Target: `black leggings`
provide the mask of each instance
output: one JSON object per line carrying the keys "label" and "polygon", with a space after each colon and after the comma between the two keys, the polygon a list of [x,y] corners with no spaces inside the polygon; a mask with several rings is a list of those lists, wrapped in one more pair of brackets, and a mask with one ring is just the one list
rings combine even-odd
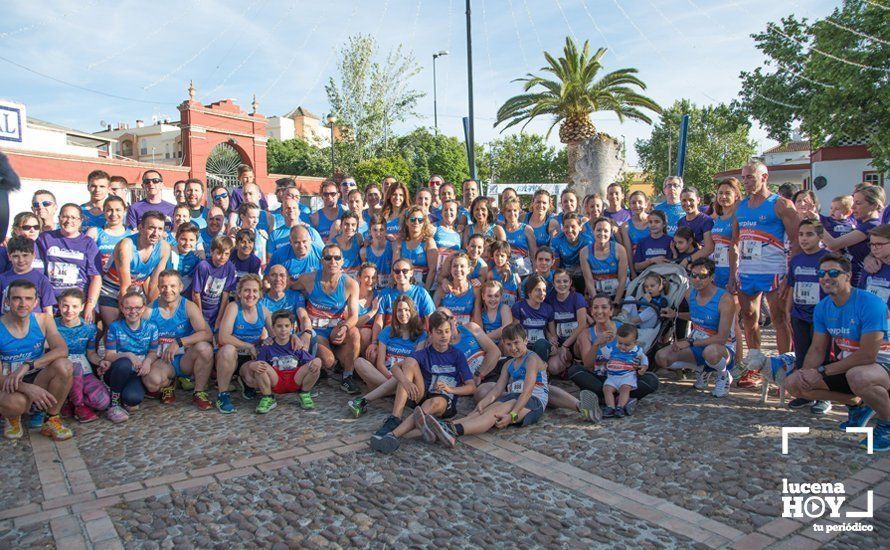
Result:
{"label": "black leggings", "polygon": [[[580,365],[573,365],[568,372],[569,379],[577,385],[582,390],[588,390],[596,393],[600,400],[604,400],[603,386],[606,379],[606,375],[597,375]],[[631,391],[630,398],[640,399],[656,391],[658,387],[659,383],[658,377],[652,372],[647,372],[638,376],[637,383],[637,388]]]}
{"label": "black leggings", "polygon": [[[806,320],[791,316],[792,337],[795,356],[795,369],[802,368],[805,356],[812,342],[814,331],[813,323]],[[830,362],[830,345],[825,354],[822,365],[824,365]]]}
{"label": "black leggings", "polygon": [[145,390],[140,377],[136,374],[131,359],[127,357],[121,357],[113,361],[103,377],[104,382],[109,386],[113,398],[115,394],[119,394],[121,403],[131,406],[140,404],[143,400],[145,395]]}

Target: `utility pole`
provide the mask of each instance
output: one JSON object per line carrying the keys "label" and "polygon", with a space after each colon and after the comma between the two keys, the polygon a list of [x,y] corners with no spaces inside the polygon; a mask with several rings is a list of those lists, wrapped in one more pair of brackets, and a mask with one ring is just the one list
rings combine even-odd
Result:
{"label": "utility pole", "polygon": [[473,180],[477,178],[475,161],[474,138],[474,112],[473,89],[472,47],[471,26],[471,0],[466,0],[466,27],[467,49],[468,92],[468,107],[469,121],[467,135],[468,143],[467,147],[468,151],[468,160],[470,176]]}
{"label": "utility pole", "polygon": [[435,134],[438,134],[437,111],[437,92],[436,69],[436,62],[437,58],[443,56],[448,55],[449,51],[443,50],[432,55],[433,63],[433,75],[434,109],[434,128]]}

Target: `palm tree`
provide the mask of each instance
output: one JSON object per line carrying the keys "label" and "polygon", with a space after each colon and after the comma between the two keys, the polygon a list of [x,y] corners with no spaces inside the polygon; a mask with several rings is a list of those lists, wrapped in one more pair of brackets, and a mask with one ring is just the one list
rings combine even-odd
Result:
{"label": "palm tree", "polygon": [[[508,99],[498,110],[495,126],[504,124],[502,131],[521,123],[523,128],[538,116],[550,115],[553,121],[547,132],[548,137],[555,126],[561,123],[559,134],[561,142],[567,144],[569,164],[568,170],[570,183],[583,183],[576,180],[575,165],[580,159],[580,144],[597,136],[596,126],[590,120],[591,112],[610,111],[615,113],[620,121],[637,120],[651,124],[652,120],[643,110],[660,113],[661,109],[654,100],[638,92],[646,89],[645,83],[636,76],[636,68],[623,68],[597,78],[602,66],[601,60],[608,49],[600,48],[591,57],[589,41],[585,41],[580,53],[573,39],[567,37],[562,57],[555,59],[549,52],[543,52],[548,64],[540,69],[556,77],[551,79],[531,74],[513,81],[524,82],[524,93]],[[609,182],[585,182],[605,187]],[[601,134],[601,143],[606,142],[607,136]],[[606,157],[594,152],[593,157]]]}

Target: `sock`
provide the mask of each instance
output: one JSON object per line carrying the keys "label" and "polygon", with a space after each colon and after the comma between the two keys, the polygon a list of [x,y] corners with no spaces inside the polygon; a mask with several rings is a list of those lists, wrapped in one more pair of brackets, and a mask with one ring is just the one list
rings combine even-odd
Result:
{"label": "sock", "polygon": [[725,371],[727,366],[727,361],[724,356],[719,362],[715,364],[711,364],[710,362],[706,361],[706,363],[710,368],[714,369],[717,373],[721,373]]}
{"label": "sock", "polygon": [[111,406],[119,406],[120,404],[120,393],[111,392]]}
{"label": "sock", "polygon": [[459,436],[463,436],[464,434],[464,428],[462,424],[451,424],[454,429],[456,435]]}
{"label": "sock", "polygon": [[367,405],[367,401],[366,398],[362,397],[359,397],[358,399],[358,403],[362,406],[363,406]]}

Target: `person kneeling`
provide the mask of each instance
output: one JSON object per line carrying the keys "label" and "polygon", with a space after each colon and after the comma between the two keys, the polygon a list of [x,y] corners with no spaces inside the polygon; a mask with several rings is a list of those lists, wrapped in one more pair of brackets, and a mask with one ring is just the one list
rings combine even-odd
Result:
{"label": "person kneeling", "polygon": [[[456,415],[458,395],[473,395],[476,388],[472,372],[469,367],[465,355],[451,344],[451,317],[438,311],[429,316],[429,346],[415,352],[401,363],[392,367],[392,375],[398,382],[392,415],[370,440],[371,449],[388,453],[394,452],[400,445],[399,438],[409,433],[415,428],[421,428],[426,439],[430,440],[428,434],[422,427],[436,422],[435,418],[450,418]],[[400,419],[406,405],[414,407],[414,414],[401,421]]]}
{"label": "person kneeling", "polygon": [[271,344],[261,346],[258,350],[256,360],[245,364],[242,370],[242,377],[247,385],[260,391],[261,397],[256,409],[257,414],[266,414],[277,406],[274,394],[298,393],[301,407],[307,410],[314,409],[315,405],[310,394],[312,388],[318,380],[322,364],[321,360],[311,355],[303,349],[295,349],[293,345],[294,318],[290,311],[280,310],[271,315],[273,340]]}
{"label": "person kneeling", "polygon": [[424,439],[437,439],[448,447],[454,447],[457,437],[484,433],[495,427],[501,429],[511,425],[528,426],[537,422],[543,415],[549,396],[547,365],[536,353],[527,349],[528,337],[522,325],[516,322],[504,328],[502,335],[502,347],[510,358],[503,369],[493,391],[480,401],[472,413],[457,421],[450,423],[427,417],[419,422]]}

